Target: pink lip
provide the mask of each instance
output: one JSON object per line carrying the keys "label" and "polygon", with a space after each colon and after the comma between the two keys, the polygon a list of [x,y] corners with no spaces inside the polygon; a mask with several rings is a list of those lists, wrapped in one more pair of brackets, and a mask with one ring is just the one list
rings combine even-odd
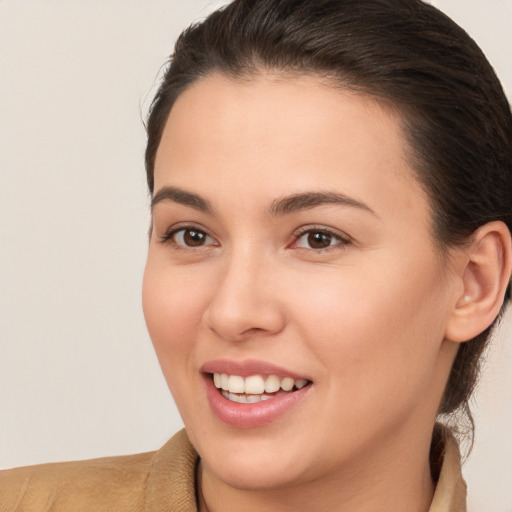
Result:
{"label": "pink lip", "polygon": [[269,424],[295,407],[306,397],[312,385],[306,386],[298,390],[260,402],[247,404],[236,403],[224,398],[214,384],[210,374],[215,373],[224,373],[246,377],[252,375],[277,375],[281,377],[290,377],[295,379],[304,378],[270,363],[255,361],[246,361],[242,363],[223,360],[208,362],[201,369],[203,373],[207,397],[211,408],[216,417],[225,423],[234,427],[247,429],[259,427]]}

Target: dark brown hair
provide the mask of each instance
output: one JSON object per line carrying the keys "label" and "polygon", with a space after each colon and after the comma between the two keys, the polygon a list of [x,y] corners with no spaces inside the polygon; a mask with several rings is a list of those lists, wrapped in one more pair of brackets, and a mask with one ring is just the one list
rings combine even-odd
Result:
{"label": "dark brown hair", "polygon": [[[512,231],[512,119],[510,107],[495,73],[476,43],[454,22],[435,8],[418,0],[236,0],[184,31],[176,42],[175,51],[152,105],[147,125],[148,141],[146,152],[147,183],[152,194],[154,185],[153,173],[156,154],[167,118],[175,100],[192,83],[214,72],[220,72],[234,79],[246,78],[265,70],[279,72],[320,75],[336,87],[347,87],[378,98],[395,107],[401,115],[405,135],[409,143],[411,165],[430,198],[434,239],[441,249],[465,243],[475,230],[491,220],[502,220]],[[490,327],[471,341],[461,344],[453,366],[439,412],[443,415],[462,411],[472,423],[468,402],[478,377],[479,363],[491,331]]]}

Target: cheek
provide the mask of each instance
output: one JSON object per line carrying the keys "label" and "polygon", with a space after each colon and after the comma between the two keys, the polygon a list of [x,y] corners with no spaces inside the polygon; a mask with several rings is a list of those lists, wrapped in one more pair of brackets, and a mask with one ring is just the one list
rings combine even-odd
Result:
{"label": "cheek", "polygon": [[316,360],[328,369],[330,387],[343,395],[345,391],[361,398],[366,397],[379,407],[378,397],[401,390],[405,394],[412,394],[428,386],[443,337],[444,327],[442,291],[435,272],[411,274],[402,264],[397,275],[391,276],[368,270],[362,273],[340,272],[340,280],[316,281],[316,286],[303,293],[296,293],[295,297],[308,297],[297,307],[301,320],[297,320]]}
{"label": "cheek", "polygon": [[166,377],[176,368],[183,368],[193,348],[203,313],[202,303],[204,302],[199,291],[201,286],[194,286],[187,276],[181,275],[179,271],[170,272],[165,268],[161,268],[149,258],[144,274],[142,300],[143,298],[143,309],[147,327],[157,355]]}

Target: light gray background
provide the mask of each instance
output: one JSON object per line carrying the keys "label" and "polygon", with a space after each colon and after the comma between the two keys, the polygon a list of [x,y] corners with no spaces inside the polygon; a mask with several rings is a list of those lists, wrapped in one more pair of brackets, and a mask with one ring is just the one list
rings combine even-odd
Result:
{"label": "light gray background", "polygon": [[[205,0],[0,0],[0,467],[131,453],[156,449],[182,425],[162,377],[143,322],[140,294],[149,218],[143,163],[145,137],[142,123],[152,95],[157,72],[165,60],[180,29],[226,2]],[[472,512],[512,512],[512,314],[510,310],[492,351],[476,400],[477,434],[475,449],[465,467]],[[512,98],[512,0],[432,0],[435,4],[460,23],[482,46]]]}

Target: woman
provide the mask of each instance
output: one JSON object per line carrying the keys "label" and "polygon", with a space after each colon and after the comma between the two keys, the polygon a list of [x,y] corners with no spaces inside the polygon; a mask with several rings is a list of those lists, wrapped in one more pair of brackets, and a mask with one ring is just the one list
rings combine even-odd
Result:
{"label": "woman", "polygon": [[143,296],[146,320],[160,363],[187,429],[155,454],[13,471],[2,477],[2,510],[31,505],[34,509],[77,510],[341,510],[465,510],[465,494],[454,437],[435,420],[462,410],[470,419],[468,401],[475,383],[479,358],[503,305],[511,270],[512,182],[510,164],[512,121],[509,107],[493,71],[474,43],[444,15],[419,1],[320,1],[238,0],[182,34],[148,120],[147,172],[152,201],[152,222]]}

